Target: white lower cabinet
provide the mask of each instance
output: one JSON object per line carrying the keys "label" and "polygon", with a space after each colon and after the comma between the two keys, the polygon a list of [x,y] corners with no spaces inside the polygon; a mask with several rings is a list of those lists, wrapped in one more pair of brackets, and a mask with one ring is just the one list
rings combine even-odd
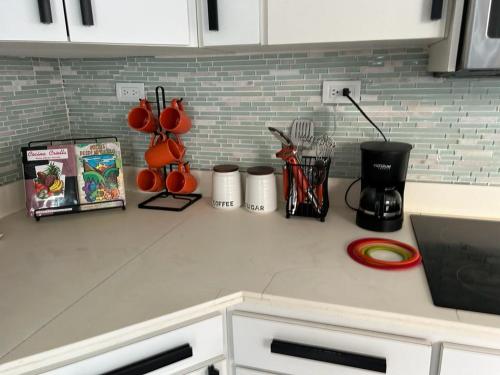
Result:
{"label": "white lower cabinet", "polygon": [[[206,367],[205,367],[189,373],[185,375],[228,375],[227,370],[227,365],[226,361],[222,361]],[[157,375],[156,371],[154,375]]]}
{"label": "white lower cabinet", "polygon": [[[218,315],[171,331],[138,341],[110,351],[60,367],[45,373],[52,375],[77,375],[102,374],[110,372],[114,374],[151,373],[164,375],[169,374],[176,374],[189,368],[194,368],[215,358],[220,358],[225,354],[224,343],[224,334],[223,317]],[[195,374],[208,374],[208,372],[195,372]],[[226,373],[220,371],[220,375]]]}
{"label": "white lower cabinet", "polygon": [[[296,375],[310,374],[319,375],[372,375],[378,372],[393,375],[426,375],[430,374],[431,345],[421,340],[371,332],[290,320],[283,320],[265,316],[234,314],[232,318],[233,330],[234,362],[236,366],[257,369],[281,374]],[[240,375],[253,374],[237,368],[236,373]]]}
{"label": "white lower cabinet", "polygon": [[277,375],[269,372],[267,372],[259,371],[251,369],[241,368],[242,367],[239,367],[235,368],[235,375]]}
{"label": "white lower cabinet", "polygon": [[489,375],[500,374],[500,350],[495,350],[444,343],[442,346],[439,375]]}

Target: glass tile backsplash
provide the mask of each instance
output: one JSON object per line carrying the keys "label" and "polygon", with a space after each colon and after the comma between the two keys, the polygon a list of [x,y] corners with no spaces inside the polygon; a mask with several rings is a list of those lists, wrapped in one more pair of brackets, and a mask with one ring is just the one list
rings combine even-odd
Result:
{"label": "glass tile backsplash", "polygon": [[359,142],[378,138],[376,132],[353,106],[348,104],[326,106],[321,104],[321,86],[323,80],[361,80],[361,105],[391,140],[413,143],[408,176],[409,180],[490,185],[500,185],[500,78],[451,78],[435,77],[426,72],[428,54],[423,48],[387,49],[345,50],[324,52],[262,53],[258,54],[179,58],[137,57],[103,59],[22,59],[0,58],[0,184],[20,179],[19,146],[29,139],[70,134],[74,136],[117,135],[121,141],[125,164],[136,166],[144,166],[143,155],[148,143],[148,136],[130,130],[126,123],[127,112],[134,103],[117,102],[115,82],[144,82],[148,98],[153,102],[155,85],[164,85],[168,97],[183,97],[187,111],[193,120],[193,127],[190,133],[183,137],[193,168],[209,169],[216,164],[231,162],[246,167],[261,164],[281,165],[273,156],[279,146],[267,130],[268,125],[286,129],[295,117],[310,118],[314,121],[316,134],[329,134],[335,138],[337,144],[331,170],[333,177],[357,177],[359,173]]}

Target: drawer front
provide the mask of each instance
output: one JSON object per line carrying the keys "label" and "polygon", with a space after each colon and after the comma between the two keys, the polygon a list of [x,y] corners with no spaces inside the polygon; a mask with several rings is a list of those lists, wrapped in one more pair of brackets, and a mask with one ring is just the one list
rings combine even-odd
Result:
{"label": "drawer front", "polygon": [[423,342],[393,336],[353,330],[349,330],[323,325],[307,325],[299,322],[262,319],[253,316],[233,315],[234,357],[236,365],[261,369],[293,375],[311,374],[320,375],[373,375],[377,373],[384,373],[392,375],[428,375],[430,371],[431,346]]}
{"label": "drawer front", "polygon": [[462,346],[444,343],[442,347],[439,375],[485,375],[500,374],[500,351],[480,348]]}
{"label": "drawer front", "polygon": [[219,315],[172,331],[137,342],[128,345],[90,358],[61,367],[46,373],[52,375],[77,375],[98,374],[104,373],[142,362],[155,357],[162,353],[166,353],[166,364],[158,368],[154,373],[172,374],[224,354],[223,325],[223,317]]}

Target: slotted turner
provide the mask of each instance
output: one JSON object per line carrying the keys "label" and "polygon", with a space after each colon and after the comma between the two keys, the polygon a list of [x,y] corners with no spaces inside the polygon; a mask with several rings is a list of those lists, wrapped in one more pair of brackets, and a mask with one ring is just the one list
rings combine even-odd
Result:
{"label": "slotted turner", "polygon": [[292,142],[296,145],[300,145],[307,148],[311,146],[312,137],[314,136],[314,125],[311,119],[294,119],[291,125],[290,131],[290,135]]}

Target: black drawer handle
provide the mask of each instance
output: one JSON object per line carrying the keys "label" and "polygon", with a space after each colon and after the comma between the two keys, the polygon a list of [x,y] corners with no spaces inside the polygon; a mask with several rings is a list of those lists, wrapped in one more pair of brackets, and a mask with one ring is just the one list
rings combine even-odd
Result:
{"label": "black drawer handle", "polygon": [[219,375],[219,371],[212,365],[208,367],[208,375]]}
{"label": "black drawer handle", "polygon": [[432,1],[431,10],[431,20],[438,20],[442,18],[443,6],[443,0],[434,0]]}
{"label": "black drawer handle", "polygon": [[105,373],[102,375],[140,375],[154,371],[193,356],[192,348],[188,343],[175,348],[158,354],[114,370]]}
{"label": "black drawer handle", "polygon": [[386,360],[387,359],[341,351],[315,346],[306,345],[302,344],[278,340],[273,340],[271,344],[271,352],[273,353],[296,357],[335,364],[383,373],[386,373]]}
{"label": "black drawer handle", "polygon": [[82,24],[85,26],[93,26],[94,24],[92,6],[91,0],[80,0],[80,5],[82,17]]}
{"label": "black drawer handle", "polygon": [[53,22],[51,8],[50,0],[38,0],[38,5],[40,18],[40,22],[46,24],[50,24]]}
{"label": "black drawer handle", "polygon": [[218,9],[217,0],[207,0],[208,22],[210,31],[219,31],[218,13]]}

